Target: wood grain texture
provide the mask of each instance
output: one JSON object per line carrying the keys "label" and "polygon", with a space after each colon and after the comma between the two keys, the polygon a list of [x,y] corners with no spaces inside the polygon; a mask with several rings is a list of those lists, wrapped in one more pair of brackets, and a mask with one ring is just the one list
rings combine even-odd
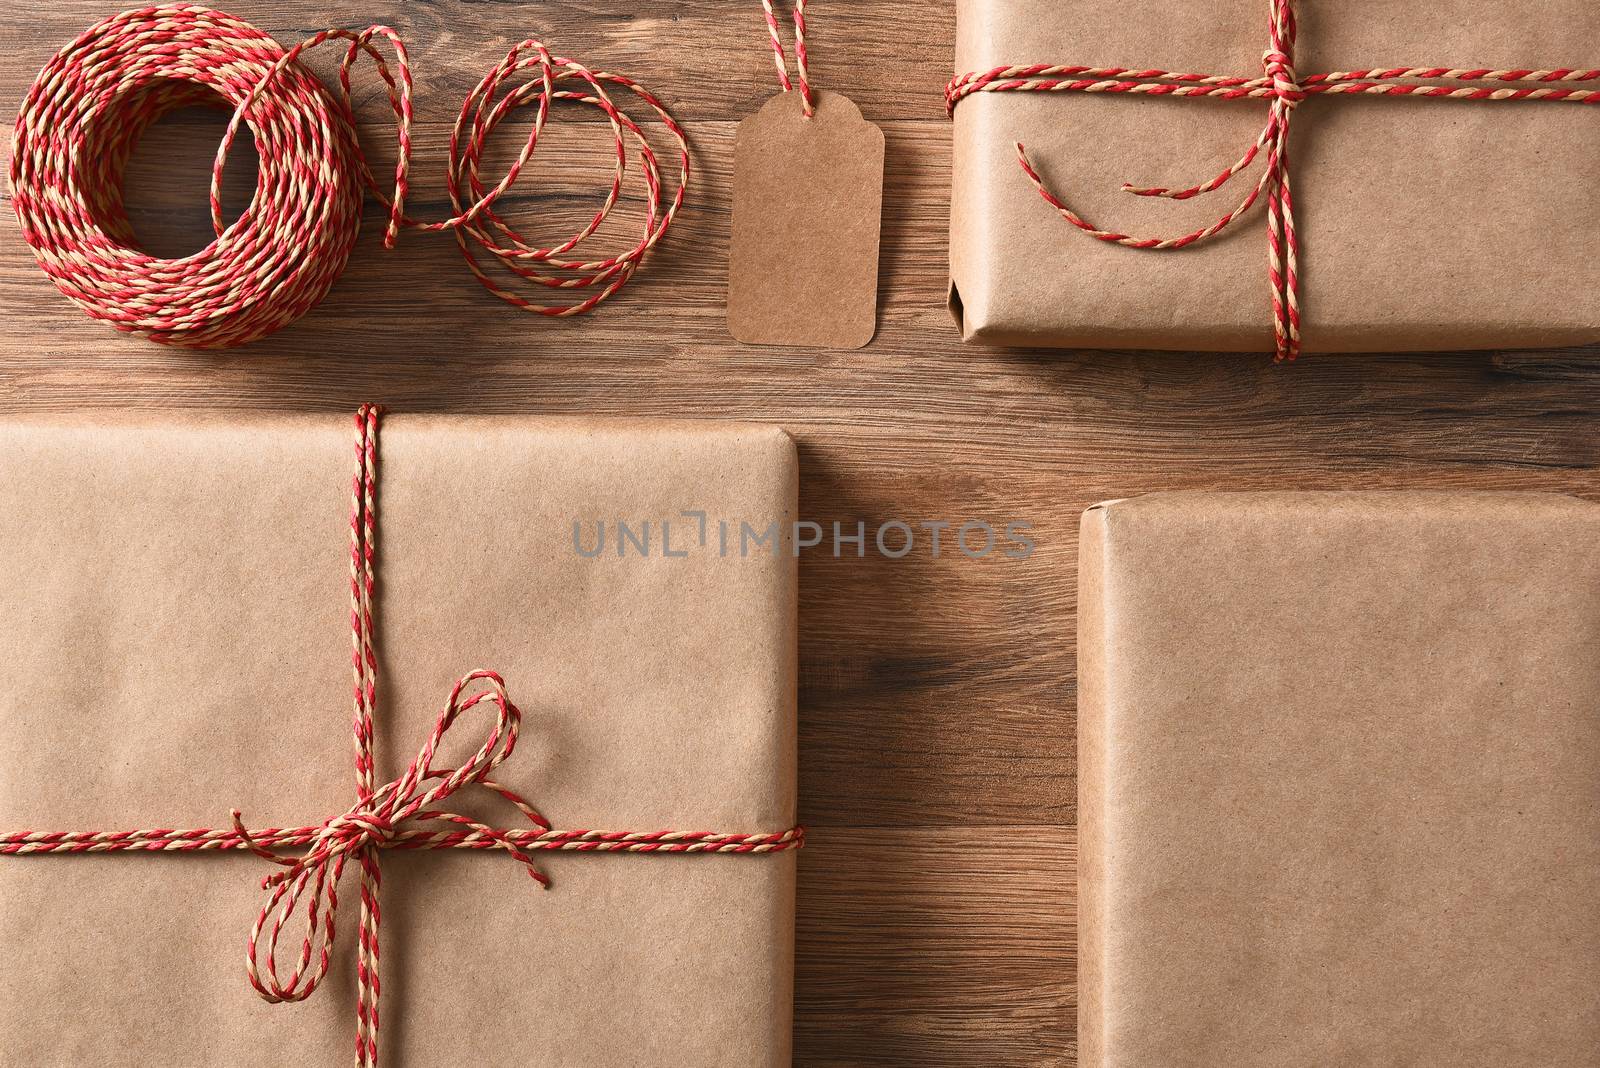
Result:
{"label": "wood grain texture", "polygon": [[[802,561],[801,807],[815,844],[802,855],[796,1062],[805,1065],[1072,1065],[1074,1045],[1074,615],[1077,514],[1095,500],[1172,488],[1461,487],[1550,489],[1600,496],[1600,350],[1315,358],[1281,369],[1259,355],[1052,352],[962,347],[943,309],[950,141],[940,99],[955,33],[950,5],[866,0],[812,7],[815,80],[852,96],[889,135],[879,337],[867,350],[847,353],[740,348],[723,323],[733,126],[776,89],[755,0],[346,4],[292,0],[229,6],[287,42],[327,25],[389,20],[408,36],[419,79],[418,214],[441,214],[443,145],[461,97],[516,38],[542,32],[562,53],[637,77],[670,102],[692,135],[697,171],[681,223],[625,293],[582,322],[551,322],[512,312],[476,287],[448,239],[411,234],[387,254],[369,225],[347,273],[321,308],[272,339],[230,355],[173,352],[113,334],[72,309],[35,267],[8,209],[0,227],[0,411],[60,410],[94,406],[349,409],[367,399],[408,410],[673,415],[771,420],[791,429],[802,446],[804,516],[820,523],[982,519],[1029,522],[1039,549],[1026,561],[930,554],[925,543],[902,560],[811,552]],[[136,224],[148,243],[179,252],[205,243],[204,179],[220,123],[186,114],[153,131],[128,180]],[[606,166],[600,132],[577,122],[557,128],[514,201],[536,236],[561,236],[592,210]],[[47,55],[110,8],[74,0],[46,5],[5,4],[0,33],[0,98],[9,115]],[[250,175],[242,166],[231,180],[242,200]],[[369,144],[392,137],[375,122]]]}

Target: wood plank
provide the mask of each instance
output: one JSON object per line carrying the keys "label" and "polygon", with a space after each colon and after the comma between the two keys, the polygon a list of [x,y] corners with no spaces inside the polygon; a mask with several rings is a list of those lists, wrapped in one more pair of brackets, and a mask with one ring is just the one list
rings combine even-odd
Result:
{"label": "wood plank", "polygon": [[1070,1065],[1075,1051],[1070,1029],[1076,1010],[1076,975],[1069,963],[1076,948],[1074,832],[1064,827],[1018,827],[977,831],[943,828],[884,831],[841,829],[817,835],[815,852],[802,855],[798,931],[796,1064],[848,1068],[932,1064],[989,1068]]}
{"label": "wood plank", "polygon": [[[663,99],[682,121],[741,119],[779,88],[764,20],[757,0],[648,0],[627,4],[564,0],[517,4],[469,3],[452,0],[377,0],[354,7],[311,0],[245,0],[222,8],[262,29],[287,47],[332,25],[356,29],[375,23],[393,26],[408,44],[421,118],[452,122],[464,97],[513,45],[532,36],[544,40],[557,55],[570,57],[590,68],[631,75]],[[813,84],[850,95],[870,118],[942,115],[954,40],[953,5],[908,4],[887,0],[852,0],[846,5],[813,5],[807,25]],[[0,20],[0,49],[8,57],[0,76],[0,99],[18,101],[48,58],[92,24],[120,8],[94,0],[59,0],[26,8],[26,17]],[[322,71],[337,67],[339,48],[330,44],[309,60]],[[377,103],[381,90],[375,76],[357,77],[361,99]]]}

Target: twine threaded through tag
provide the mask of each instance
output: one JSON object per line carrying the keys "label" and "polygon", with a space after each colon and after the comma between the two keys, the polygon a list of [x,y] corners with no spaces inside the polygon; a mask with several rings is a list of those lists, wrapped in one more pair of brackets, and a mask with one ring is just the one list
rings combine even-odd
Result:
{"label": "twine threaded through tag", "polygon": [[805,42],[806,25],[805,18],[806,0],[794,0],[792,13],[795,41],[794,46],[796,74],[792,82],[787,67],[787,57],[782,43],[779,23],[771,0],[761,0],[781,88],[786,93],[792,91],[797,83],[801,94],[804,115],[808,118],[814,117],[816,109],[815,93],[810,81],[808,55]]}

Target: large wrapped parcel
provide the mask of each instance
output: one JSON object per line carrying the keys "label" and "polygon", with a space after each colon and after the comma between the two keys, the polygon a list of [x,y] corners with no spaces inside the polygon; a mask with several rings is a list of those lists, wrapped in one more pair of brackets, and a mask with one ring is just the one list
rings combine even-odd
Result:
{"label": "large wrapped parcel", "polygon": [[[386,783],[418,752],[457,677],[480,667],[499,672],[524,719],[515,754],[493,775],[559,827],[764,833],[795,825],[795,562],[786,541],[725,553],[717,545],[717,521],[793,529],[797,482],[794,446],[781,430],[759,425],[391,416],[378,444],[376,779]],[[0,422],[0,650],[0,831],[226,828],[236,806],[250,828],[313,826],[353,805],[350,552],[352,433],[348,415],[36,418]],[[383,1065],[778,1066],[790,1063],[795,852],[759,856],[546,852],[533,855],[553,885],[544,891],[504,852],[386,850],[381,855]],[[302,1004],[268,1005],[245,980],[245,947],[272,864],[247,852],[163,854],[0,856],[0,1023],[6,1064],[259,1068],[350,1063],[355,1023],[357,892],[347,873],[328,983]],[[445,740],[446,759],[465,759],[493,720],[474,710]],[[522,817],[489,795],[460,800],[458,811],[512,829]],[[632,532],[617,552],[618,521]]]}
{"label": "large wrapped parcel", "polygon": [[1542,493],[1159,494],[1104,505],[1085,513],[1081,549],[1080,671],[1080,1049],[1083,1068],[1282,1068],[1287,1065],[1405,1065],[1411,1068],[1577,1068],[1594,1064],[1600,1035],[1600,505]]}
{"label": "large wrapped parcel", "polygon": [[[1305,350],[1331,352],[1551,346],[1600,340],[1600,290],[1593,261],[1600,228],[1600,107],[1567,102],[1461,100],[1325,95],[1305,99],[1293,111],[1287,159],[1300,244],[1299,268]],[[1129,93],[979,92],[955,107],[951,245],[951,303],[966,337],[994,344],[1063,347],[1260,351],[1274,348],[1264,201],[1213,240],[1175,251],[1138,250],[1097,241],[1064,221],[1018,167],[1018,141],[1053,193],[1096,226],[1130,235],[1172,237],[1209,225],[1238,203],[1262,170],[1263,158],[1216,192],[1181,202],[1127,195],[1122,184],[1180,189],[1212,179],[1258,139],[1269,117],[1266,100],[1183,99]],[[1011,65],[1058,64],[1261,78],[1269,37],[1268,0],[959,0],[955,72],[978,73]],[[1436,0],[1296,0],[1300,28],[1293,63],[1296,78],[1400,64],[1465,69],[1600,68],[1600,5],[1590,0]],[[1574,90],[1600,89],[1591,81],[1545,85]]]}

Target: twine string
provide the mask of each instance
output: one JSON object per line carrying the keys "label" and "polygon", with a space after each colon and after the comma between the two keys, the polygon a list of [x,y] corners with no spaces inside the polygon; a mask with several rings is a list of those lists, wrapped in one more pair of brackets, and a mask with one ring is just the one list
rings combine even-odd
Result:
{"label": "twine string", "polygon": [[[380,994],[379,951],[381,869],[377,847],[394,833],[394,811],[375,804],[374,718],[377,683],[377,663],[373,609],[376,539],[377,438],[380,412],[376,405],[362,405],[355,414],[355,470],[351,483],[350,566],[354,748],[357,803],[351,814],[328,822],[329,832],[339,825],[347,829],[335,840],[355,844],[360,869],[357,986],[356,1064],[364,1068],[376,1065]],[[257,947],[263,921],[274,903],[270,900],[260,913],[247,942],[247,975],[254,990],[271,1003],[292,999],[315,933],[316,906],[326,892],[325,939],[318,955],[318,971],[303,989],[308,997],[327,970],[337,908],[336,890],[345,863],[345,853],[336,853],[330,880],[327,862],[313,859],[323,842],[313,843],[303,860],[285,863],[286,870],[262,882],[280,901],[266,949],[272,983],[263,983],[259,976]],[[307,904],[307,937],[288,987],[278,982],[276,966],[278,938],[305,884],[305,872],[314,871],[317,885]],[[251,842],[238,809],[231,810],[232,825],[256,855],[272,859],[270,851]],[[435,733],[441,737],[452,721],[461,685],[457,683]],[[426,747],[418,758],[425,770],[430,770],[431,755]],[[353,46],[341,71],[341,85],[354,50]],[[502,710],[501,721],[508,719],[512,710]],[[222,159],[219,155],[215,178],[219,178]],[[409,777],[417,766],[415,761],[406,771]],[[403,196],[397,183],[397,202]]]}
{"label": "twine string", "polygon": [[780,25],[771,0],[761,0],[780,84],[785,93],[792,91],[797,82],[801,94],[803,113],[809,120],[815,113],[815,97],[809,76],[808,55],[805,42],[806,25],[805,18],[806,0],[794,0],[792,16],[794,29],[794,46],[796,74],[792,82],[789,74],[785,50],[782,43]]}
{"label": "twine string", "polygon": [[1268,100],[1268,116],[1258,139],[1233,163],[1209,181],[1185,188],[1121,186],[1130,195],[1185,200],[1217,191],[1264,156],[1263,172],[1233,208],[1209,225],[1177,236],[1137,236],[1095,226],[1069,207],[1047,184],[1020,141],[1015,145],[1021,170],[1040,194],[1066,221],[1099,240],[1135,249],[1171,251],[1208,241],[1226,230],[1265,196],[1267,208],[1268,266],[1278,360],[1295,360],[1301,349],[1300,247],[1294,215],[1289,158],[1290,119],[1299,105],[1311,96],[1364,95],[1432,100],[1600,103],[1600,90],[1577,87],[1600,79],[1600,69],[1476,69],[1417,67],[1357,70],[1298,76],[1293,65],[1298,28],[1292,0],[1270,0],[1269,45],[1263,55],[1263,75],[1254,78],[1148,69],[1041,64],[1003,67],[957,75],[946,87],[946,108],[952,115],[959,102],[979,92],[1109,93],[1184,99]]}
{"label": "twine string", "polygon": [[[320,301],[344,267],[358,230],[364,190],[388,211],[383,244],[392,249],[402,229],[453,234],[470,272],[489,292],[523,310],[556,318],[585,313],[621,289],[664,236],[682,206],[690,171],[687,135],[662,102],[637,82],[554,54],[538,38],[521,41],[468,93],[452,129],[445,178],[452,215],[426,222],[407,214],[413,147],[413,76],[404,41],[390,26],[323,30],[287,49],[250,24],[202,6],[178,5],[123,12],[89,28],[42,69],[18,114],[11,172],[14,209],[37,260],[61,290],[94,317],[159,342],[194,347],[229,347],[258,339],[296,319]],[[139,137],[157,117],[177,106],[216,102],[218,95],[232,113],[212,166],[208,205],[215,242],[192,256],[166,261],[139,251],[121,201],[121,174]],[[613,176],[594,215],[570,238],[544,246],[524,236],[495,211],[529,165],[557,101],[597,108],[614,143]],[[352,69],[365,56],[383,84],[396,126],[396,162],[391,186],[379,183],[359,142],[351,82]],[[596,234],[622,197],[632,145],[643,185],[643,224],[637,239],[611,256],[581,257],[574,250]],[[225,226],[221,194],[224,166],[243,128],[254,136],[261,163],[255,199],[237,221]],[[517,157],[498,181],[487,185],[480,170],[491,134],[510,113],[527,105],[535,114]],[[612,99],[619,89],[643,104],[676,143],[678,169],[669,181],[642,127]],[[345,44],[335,87],[323,86],[301,62],[305,54],[331,41]],[[523,295],[517,281],[571,295],[540,302]]]}
{"label": "twine string", "polygon": [[[356,802],[345,811],[315,826],[249,829],[238,809],[232,809],[230,828],[0,833],[0,857],[95,853],[249,851],[278,868],[261,881],[266,897],[247,940],[246,975],[253,989],[269,1003],[302,1002],[316,991],[331,967],[341,881],[351,861],[359,870],[360,915],[357,954],[356,1068],[377,1068],[380,1024],[380,852],[387,850],[497,850],[510,855],[541,888],[551,884],[532,856],[536,851],[761,855],[802,848],[806,834],[801,826],[774,833],[558,830],[523,797],[489,777],[514,753],[523,718],[496,672],[477,669],[457,680],[425,743],[398,777],[375,787],[373,747],[377,673],[373,601],[376,548],[377,443],[380,409],[366,404],[356,414],[356,472],[352,481],[350,574]],[[435,765],[442,742],[462,716],[481,707],[493,713],[493,725],[473,756],[453,768]],[[516,809],[530,827],[502,829],[450,810],[446,802],[469,787],[498,797]],[[284,934],[298,923],[304,935],[287,962],[279,959]],[[293,848],[299,856],[279,855]]]}

